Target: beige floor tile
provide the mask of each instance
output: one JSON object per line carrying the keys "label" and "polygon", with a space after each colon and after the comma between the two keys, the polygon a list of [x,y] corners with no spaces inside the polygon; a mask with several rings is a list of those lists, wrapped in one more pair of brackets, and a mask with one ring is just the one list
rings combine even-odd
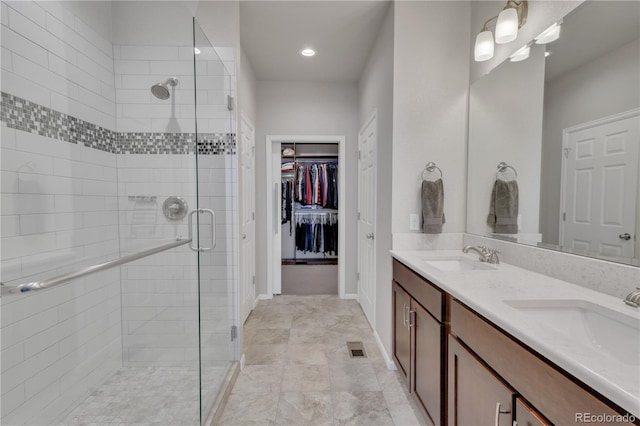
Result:
{"label": "beige floor tile", "polygon": [[333,423],[333,414],[331,394],[328,392],[286,392],[281,394],[278,406],[275,424],[285,426],[299,426],[303,425],[316,426],[331,426]]}
{"label": "beige floor tile", "polygon": [[336,363],[329,366],[329,376],[331,384],[331,389],[333,392],[340,391],[351,391],[355,392],[372,391],[381,391],[380,387],[373,368],[370,363]]}
{"label": "beige floor tile", "polygon": [[266,345],[250,345],[245,355],[245,365],[282,364],[286,362],[286,358],[288,347],[286,344],[276,344],[270,345],[264,344]]}
{"label": "beige floor tile", "polygon": [[298,391],[326,391],[330,390],[329,369],[327,365],[315,365],[289,364],[285,367],[281,389],[283,392]]}
{"label": "beige floor tile", "polygon": [[275,423],[279,394],[275,393],[268,393],[264,394],[231,394],[227,402],[219,424],[220,426],[243,425],[269,425]]}
{"label": "beige floor tile", "polygon": [[321,344],[288,344],[288,351],[287,355],[288,361],[296,363],[316,365],[321,364],[327,364],[327,358],[325,352],[325,345]]}
{"label": "beige floor tile", "polygon": [[358,425],[367,426],[395,426],[384,399],[382,392],[332,392],[332,397],[334,412],[334,424],[341,426],[354,426]]}
{"label": "beige floor tile", "polygon": [[233,388],[231,393],[279,393],[283,379],[284,369],[284,365],[272,364],[267,365],[246,365],[239,375]]}

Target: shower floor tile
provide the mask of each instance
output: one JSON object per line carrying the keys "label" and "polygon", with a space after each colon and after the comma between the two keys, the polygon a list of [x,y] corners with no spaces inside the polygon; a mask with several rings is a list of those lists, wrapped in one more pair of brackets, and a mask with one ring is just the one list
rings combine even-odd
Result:
{"label": "shower floor tile", "polygon": [[[200,425],[199,371],[195,368],[177,367],[123,367],[115,373],[81,403],[58,424],[63,425],[150,425]],[[203,373],[207,380],[207,393],[202,395],[204,401],[213,400],[226,375],[227,367],[210,367]]]}

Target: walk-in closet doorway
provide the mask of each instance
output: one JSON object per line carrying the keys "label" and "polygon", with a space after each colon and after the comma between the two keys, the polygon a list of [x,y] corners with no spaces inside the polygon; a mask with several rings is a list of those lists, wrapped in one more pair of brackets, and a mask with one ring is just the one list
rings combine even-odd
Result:
{"label": "walk-in closet doorway", "polygon": [[281,196],[282,175],[281,171],[282,157],[282,147],[291,144],[301,145],[306,144],[337,144],[338,190],[339,207],[337,211],[338,229],[338,265],[338,294],[340,298],[356,297],[354,295],[346,295],[345,290],[346,283],[345,264],[345,241],[346,199],[345,166],[346,140],[344,136],[327,136],[319,135],[315,136],[285,135],[268,135],[266,138],[268,155],[266,161],[267,181],[265,186],[268,190],[267,201],[267,222],[268,226],[267,243],[270,249],[267,254],[267,297],[269,298],[282,293],[282,230],[281,213],[282,209]]}

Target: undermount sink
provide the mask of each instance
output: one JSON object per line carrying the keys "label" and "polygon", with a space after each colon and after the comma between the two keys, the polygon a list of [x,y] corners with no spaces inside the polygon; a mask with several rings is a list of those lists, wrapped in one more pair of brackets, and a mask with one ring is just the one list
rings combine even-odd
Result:
{"label": "undermount sink", "polygon": [[481,263],[480,261],[474,260],[461,256],[439,257],[430,257],[422,256],[421,259],[427,265],[442,271],[462,271],[495,269],[495,267],[486,263]]}
{"label": "undermount sink", "polygon": [[626,364],[635,366],[640,365],[640,318],[635,311],[635,316],[626,314],[583,300],[505,300],[503,302],[530,318],[551,327],[570,340],[594,349],[600,352],[607,352],[619,361]]}

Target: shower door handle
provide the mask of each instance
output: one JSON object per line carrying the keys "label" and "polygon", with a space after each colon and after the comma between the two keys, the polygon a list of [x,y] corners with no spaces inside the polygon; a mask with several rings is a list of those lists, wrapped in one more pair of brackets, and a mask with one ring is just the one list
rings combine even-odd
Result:
{"label": "shower door handle", "polygon": [[192,210],[188,215],[188,236],[190,241],[189,246],[189,248],[193,251],[198,251],[198,250],[197,246],[194,246],[195,238],[194,240],[193,231],[193,216],[198,213],[198,210]]}
{"label": "shower door handle", "polygon": [[[189,245],[189,248],[193,251],[197,251],[204,252],[213,250],[216,246],[217,242],[216,240],[217,236],[216,223],[216,216],[214,211],[210,209],[198,209],[190,212],[188,220],[189,237],[192,241]],[[208,213],[211,217],[211,231],[212,245],[209,247],[197,247],[193,245],[193,216],[202,213]],[[198,237],[198,246],[200,241]]]}
{"label": "shower door handle", "polygon": [[203,213],[208,213],[211,217],[211,234],[212,242],[210,247],[204,247],[200,248],[200,251],[209,251],[213,250],[216,246],[217,242],[216,241],[217,236],[216,223],[216,215],[214,211],[210,209],[199,209],[198,212]]}

